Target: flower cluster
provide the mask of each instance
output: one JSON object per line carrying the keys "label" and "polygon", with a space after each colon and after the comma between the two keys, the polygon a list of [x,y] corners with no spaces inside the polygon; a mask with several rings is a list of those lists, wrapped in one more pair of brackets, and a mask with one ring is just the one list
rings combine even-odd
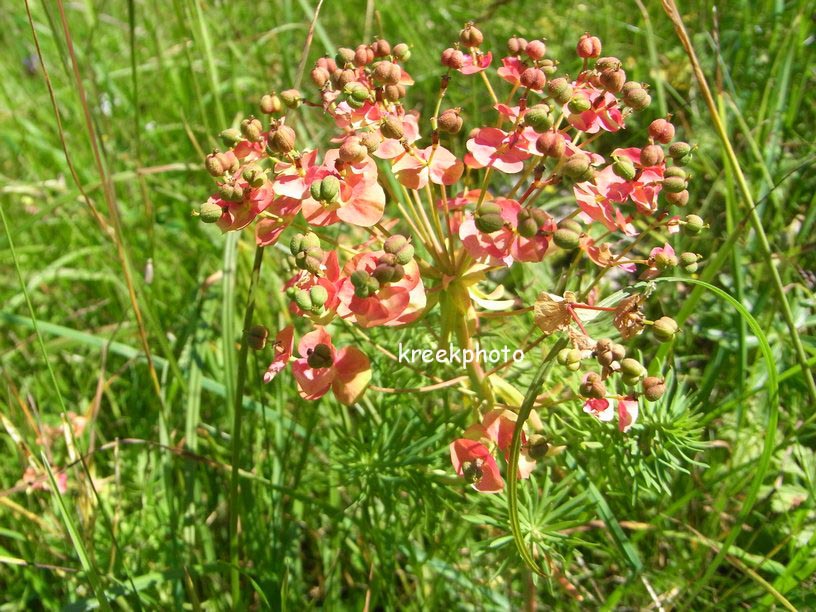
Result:
{"label": "flower cluster", "polygon": [[[593,360],[599,368],[585,372],[572,397],[600,421],[616,420],[623,433],[636,423],[640,398],[652,401],[662,396],[666,383],[626,354],[626,348],[611,337],[592,337],[585,324],[605,316],[625,342],[649,327],[662,342],[672,339],[679,329],[671,318],[647,319],[642,309],[646,296],[635,292],[617,305],[601,306],[599,282],[609,273],[623,287],[678,267],[693,274],[700,265],[696,253],[676,253],[667,240],[679,230],[694,236],[706,227],[700,216],[678,213],[689,201],[687,165],[694,147],[677,139],[669,117],[652,120],[638,146],[602,150],[603,135],[624,130],[632,117],[650,105],[648,86],[628,79],[618,58],[602,55],[601,40],[585,33],[576,44],[575,77],[568,76],[541,40],[508,39],[506,55],[496,67],[479,28],[467,23],[456,42],[441,53],[441,82],[432,113],[423,117],[405,102],[413,80],[406,67],[411,47],[381,39],[320,58],[309,74],[314,89],[271,92],[259,101],[264,120],[252,116],[220,134],[228,148],[208,155],[204,166],[216,182],[216,191],[199,209],[200,218],[230,232],[253,225],[258,247],[286,244],[292,274],[284,288],[293,317],[309,321],[294,353],[294,326],[280,330],[273,344],[275,355],[264,378],[268,382],[290,365],[301,396],[312,401],[331,391],[343,404],[353,404],[364,392],[372,376],[369,359],[357,346],[334,347],[339,321],[365,329],[409,325],[439,306],[442,347],[452,338],[463,349],[477,346],[485,327],[484,310],[507,310],[515,301],[479,288],[491,272],[517,265],[550,261],[570,266],[559,287],[544,288],[534,306],[503,314],[514,317],[532,310],[543,334],[564,333],[571,344],[558,355],[558,364],[576,373]],[[506,452],[516,414],[495,402],[490,376],[511,363],[486,373],[480,363],[468,364],[468,375],[484,418],[450,446],[454,469],[482,492],[496,492],[504,486],[493,451]],[[486,124],[469,126],[461,108],[444,104],[450,87],[465,78],[483,82],[495,113]],[[316,149],[297,121],[302,111],[313,111],[334,128],[325,150]],[[522,476],[547,452],[546,440],[524,435]],[[647,244],[658,235],[661,246]]]}

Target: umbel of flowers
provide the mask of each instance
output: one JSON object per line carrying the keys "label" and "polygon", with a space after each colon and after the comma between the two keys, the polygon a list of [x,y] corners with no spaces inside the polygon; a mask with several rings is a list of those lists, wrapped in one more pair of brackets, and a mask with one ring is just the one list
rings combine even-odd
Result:
{"label": "umbel of flowers", "polygon": [[[570,342],[557,356],[559,367],[584,374],[570,392],[587,413],[626,432],[637,422],[639,401],[655,401],[665,392],[665,382],[628,355],[623,343],[649,328],[659,341],[669,341],[680,331],[672,318],[647,319],[642,309],[646,295],[633,293],[615,305],[602,306],[601,281],[608,274],[623,288],[679,267],[692,274],[699,265],[696,253],[676,253],[667,240],[679,230],[695,236],[705,228],[702,218],[682,211],[689,201],[687,166],[693,147],[677,139],[669,117],[651,121],[639,147],[603,149],[604,135],[625,129],[630,118],[650,105],[648,86],[628,79],[619,59],[602,55],[601,40],[587,33],[579,38],[575,57],[560,64],[548,56],[544,41],[510,38],[506,55],[497,62],[474,24],[466,24],[456,43],[441,52],[440,90],[423,117],[405,101],[413,80],[406,67],[411,54],[410,46],[380,39],[319,59],[310,73],[310,91],[290,89],[262,96],[259,106],[264,118],[250,117],[220,135],[228,148],[208,154],[204,165],[216,184],[215,192],[198,210],[201,220],[231,232],[252,226],[258,246],[287,243],[294,273],[284,287],[291,311],[304,325],[295,351],[295,328],[285,327],[271,344],[275,355],[264,377],[267,382],[290,367],[301,396],[312,401],[330,392],[343,404],[353,404],[365,392],[371,377],[370,360],[359,347],[336,343],[330,330],[337,319],[362,328],[407,326],[439,307],[442,347],[453,341],[463,349],[478,349],[480,337],[491,324],[482,317],[485,309],[507,309],[512,301],[493,299],[478,287],[488,274],[515,266],[568,261],[557,287],[543,287],[535,305],[500,314],[513,317],[534,310],[536,323],[544,334],[563,334]],[[496,457],[506,454],[515,421],[515,411],[495,401],[495,378],[510,362],[489,371],[476,359],[466,367],[482,418],[449,447],[455,471],[480,492],[498,492],[504,485]],[[470,125],[459,107],[445,107],[446,92],[464,78],[478,81],[495,112],[486,125]],[[295,127],[295,112],[313,112],[334,128],[331,136],[320,148]],[[525,435],[518,474],[528,476],[536,461],[556,451],[539,435]],[[605,316],[612,336],[592,334],[585,328],[591,319],[594,330]],[[553,204],[552,194],[570,193],[572,204]],[[464,155],[453,154],[455,140],[464,139]]]}

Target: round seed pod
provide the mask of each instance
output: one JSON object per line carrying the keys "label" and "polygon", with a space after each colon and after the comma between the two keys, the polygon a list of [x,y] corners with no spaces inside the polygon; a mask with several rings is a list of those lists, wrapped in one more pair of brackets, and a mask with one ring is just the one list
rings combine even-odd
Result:
{"label": "round seed pod", "polygon": [[659,145],[652,144],[646,146],[641,149],[640,158],[640,162],[642,166],[647,167],[656,166],[662,164],[665,158],[663,150]]}
{"label": "round seed pod", "polygon": [[560,77],[559,78],[549,81],[546,86],[547,94],[555,100],[559,105],[567,104],[572,99],[574,90],[573,87],[566,78]]}
{"label": "round seed pod", "polygon": [[202,222],[207,223],[214,223],[219,221],[224,211],[222,207],[214,202],[208,201],[202,204],[199,208],[199,217]]}

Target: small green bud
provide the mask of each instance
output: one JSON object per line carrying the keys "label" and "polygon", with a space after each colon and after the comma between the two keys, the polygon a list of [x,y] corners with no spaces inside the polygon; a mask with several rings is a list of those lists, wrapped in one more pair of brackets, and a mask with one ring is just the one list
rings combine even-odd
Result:
{"label": "small green bud", "polygon": [[260,109],[263,114],[270,114],[279,113],[282,111],[283,107],[281,99],[276,94],[265,94],[260,101]]}
{"label": "small green bud", "polygon": [[684,142],[674,142],[669,148],[669,154],[672,159],[676,160],[680,158],[685,158],[689,156],[691,152],[692,148],[688,143]]}
{"label": "small green bud", "polygon": [[630,181],[634,179],[637,173],[637,171],[632,161],[627,158],[615,158],[612,168],[614,173],[619,177],[625,180]]}
{"label": "small green bud", "polygon": [[581,179],[591,167],[590,159],[587,155],[580,153],[576,153],[569,157],[562,167],[562,173],[567,177],[574,180]]}
{"label": "small green bud", "polygon": [[621,368],[621,373],[625,376],[640,378],[644,376],[646,372],[646,370],[640,362],[631,358],[625,358],[620,362]]}
{"label": "small green bud", "polygon": [[394,266],[390,266],[387,264],[381,263],[376,266],[371,275],[372,277],[376,279],[380,286],[390,283],[393,279],[395,270]]}
{"label": "small green bud", "polygon": [[409,46],[404,43],[399,43],[393,47],[392,52],[392,56],[396,59],[401,61],[405,61],[409,60],[411,56],[411,52]]}
{"label": "small green bud", "polygon": [[631,387],[636,385],[640,382],[641,378],[640,376],[634,376],[622,375],[621,380],[624,385]]}
{"label": "small green bud", "polygon": [[487,233],[493,233],[501,229],[504,225],[504,220],[501,216],[501,207],[494,203],[483,203],[480,209],[476,211],[474,218],[476,227],[482,232]]}
{"label": "small green bud", "polygon": [[695,236],[701,232],[702,232],[705,227],[705,223],[702,219],[696,215],[689,215],[686,217],[686,221],[683,226],[683,230],[690,236]]}
{"label": "small green bud", "polygon": [[409,244],[407,239],[403,236],[399,234],[394,234],[386,239],[383,245],[383,250],[387,253],[396,255],[403,248]]}
{"label": "small green bud", "polygon": [[591,103],[587,97],[581,96],[575,96],[569,100],[568,104],[568,108],[571,113],[576,114],[580,114],[591,109]]}
{"label": "small green bud", "polygon": [[683,252],[680,257],[680,263],[684,270],[688,273],[693,273],[697,271],[699,267],[698,262],[702,257],[697,254],[689,252]]}
{"label": "small green bud", "polygon": [[215,223],[220,219],[223,213],[222,207],[214,202],[208,201],[202,204],[199,209],[199,216],[202,222],[207,223]]}
{"label": "small green bud", "polygon": [[558,363],[563,366],[570,364],[569,358],[571,349],[567,348],[563,348],[565,349],[560,350],[556,358]]}
{"label": "small green bud", "polygon": [[553,119],[548,106],[544,104],[538,104],[528,109],[524,116],[525,123],[533,128],[535,132],[540,133],[545,132],[551,128],[553,124]]}
{"label": "small green bud", "polygon": [[686,172],[683,168],[676,166],[672,166],[665,169],[664,174],[664,178],[673,177],[679,177],[685,181],[688,177]]}
{"label": "small green bud", "polygon": [[645,89],[638,84],[635,84],[639,86],[628,89],[624,85],[623,96],[624,103],[635,111],[639,111],[643,110],[649,106],[651,102],[651,97]]}
{"label": "small green bud", "polygon": [[567,104],[572,99],[573,93],[573,87],[566,78],[561,77],[550,81],[547,83],[546,88],[547,93],[559,104]]}
{"label": "small green bud", "polygon": [[321,285],[313,285],[309,291],[309,297],[313,306],[319,309],[323,307],[327,301],[329,296],[327,290]]}
{"label": "small green bud", "polygon": [[566,229],[559,229],[553,234],[553,239],[556,245],[561,248],[567,250],[572,250],[578,247],[580,243],[580,235],[572,230]]}
{"label": "small green bud", "polygon": [[301,103],[303,99],[300,93],[297,89],[289,89],[280,93],[280,99],[284,105],[291,109],[297,108]]}
{"label": "small green bud", "polygon": [[672,193],[680,193],[686,189],[686,180],[678,176],[670,176],[663,179],[662,183],[663,187],[667,192]]}
{"label": "small green bud", "polygon": [[676,256],[663,252],[661,252],[656,255],[654,259],[654,263],[656,268],[661,271],[672,268],[678,265],[678,259]]}
{"label": "small green bud", "polygon": [[666,342],[672,340],[679,331],[679,326],[672,318],[663,316],[653,323],[653,331],[656,338],[661,342]]}
{"label": "small green bud", "polygon": [[579,221],[569,218],[565,219],[558,223],[558,228],[570,230],[580,235],[583,231],[583,228]]}
{"label": "small green bud", "polygon": [[242,134],[240,130],[233,128],[224,130],[220,133],[220,137],[225,146],[229,147],[233,147],[239,143],[243,140]]}
{"label": "small green bud", "polygon": [[306,311],[311,311],[313,307],[313,303],[310,297],[309,292],[303,289],[298,289],[294,295],[294,299],[297,305],[301,310]]}
{"label": "small green bud", "polygon": [[253,188],[258,188],[264,185],[266,179],[264,171],[259,166],[251,165],[245,168],[242,173],[242,178]]}

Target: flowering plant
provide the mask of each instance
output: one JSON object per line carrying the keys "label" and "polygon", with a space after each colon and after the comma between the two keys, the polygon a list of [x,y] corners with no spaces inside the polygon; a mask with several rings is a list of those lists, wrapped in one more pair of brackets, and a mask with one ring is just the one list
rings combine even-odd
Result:
{"label": "flowering plant", "polygon": [[[275,355],[263,379],[268,382],[290,366],[301,398],[315,400],[330,392],[344,405],[356,403],[370,385],[372,362],[360,348],[338,340],[341,322],[360,328],[410,326],[439,309],[439,347],[452,345],[477,356],[483,336],[507,317],[531,313],[542,336],[520,349],[530,355],[551,336],[560,337],[544,361],[553,361],[574,384],[559,391],[561,401],[578,403],[591,418],[615,422],[622,435],[636,425],[641,401],[656,402],[667,389],[660,371],[650,371],[623,346],[648,330],[660,342],[672,341],[680,327],[667,315],[651,320],[644,314],[650,279],[677,267],[694,274],[700,256],[690,252],[676,253],[669,242],[676,232],[697,236],[706,226],[698,215],[681,213],[689,202],[687,164],[694,148],[676,139],[671,117],[653,119],[637,147],[618,148],[603,144],[650,105],[648,86],[628,79],[619,59],[602,55],[601,40],[587,33],[579,38],[575,58],[562,65],[548,56],[545,41],[509,38],[506,56],[495,62],[479,29],[469,22],[460,32],[458,41],[441,53],[442,72],[437,97],[423,114],[408,104],[410,46],[381,39],[319,59],[311,71],[312,92],[291,89],[263,96],[259,106],[269,120],[250,117],[220,134],[229,149],[208,154],[205,166],[217,183],[216,191],[199,209],[200,218],[228,232],[254,227],[256,245],[287,250],[292,273],[284,288],[301,337],[294,352],[295,326],[286,326],[272,343]],[[468,375],[436,386],[468,385],[468,401],[479,418],[449,448],[454,471],[480,493],[498,493],[506,487],[496,457],[508,462],[508,475],[526,478],[538,463],[564,449],[541,434],[522,430],[537,403],[522,408],[520,392],[502,378],[514,359],[488,369],[482,358],[464,361]],[[465,78],[482,84],[496,114],[487,125],[468,125],[463,109],[444,105],[448,90]],[[548,265],[556,280],[527,305],[501,279],[508,268]],[[297,111],[314,111],[335,129],[322,151],[296,125]],[[265,328],[247,330],[258,349],[266,344]]]}

